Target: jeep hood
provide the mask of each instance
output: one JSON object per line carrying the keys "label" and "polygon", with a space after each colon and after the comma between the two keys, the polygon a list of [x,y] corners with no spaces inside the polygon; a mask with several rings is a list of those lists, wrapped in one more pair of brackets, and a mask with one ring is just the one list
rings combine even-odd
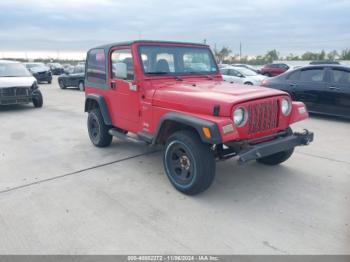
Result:
{"label": "jeep hood", "polygon": [[35,81],[35,78],[31,76],[29,77],[0,77],[0,88],[11,87],[28,87],[32,86]]}
{"label": "jeep hood", "polygon": [[220,116],[231,116],[232,112],[231,112],[233,105],[252,100],[260,99],[273,96],[286,95],[285,92],[273,89],[257,86],[242,85],[236,84],[231,84],[227,82],[214,80],[196,81],[191,82],[185,80],[180,82],[172,80],[168,82],[154,83],[156,86],[156,90],[153,97],[153,105],[156,106],[166,108],[170,108],[174,110],[185,111],[198,114],[213,114],[213,109],[215,105],[220,105]]}

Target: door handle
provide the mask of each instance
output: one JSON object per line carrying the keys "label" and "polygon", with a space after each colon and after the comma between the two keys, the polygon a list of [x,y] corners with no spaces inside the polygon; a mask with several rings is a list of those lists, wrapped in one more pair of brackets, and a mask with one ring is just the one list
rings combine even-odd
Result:
{"label": "door handle", "polygon": [[116,88],[116,83],[115,82],[111,82],[111,89],[115,90]]}
{"label": "door handle", "polygon": [[340,88],[334,86],[330,86],[329,89],[334,90],[340,90]]}
{"label": "door handle", "polygon": [[296,87],[298,85],[296,83],[292,83],[288,85],[291,87]]}

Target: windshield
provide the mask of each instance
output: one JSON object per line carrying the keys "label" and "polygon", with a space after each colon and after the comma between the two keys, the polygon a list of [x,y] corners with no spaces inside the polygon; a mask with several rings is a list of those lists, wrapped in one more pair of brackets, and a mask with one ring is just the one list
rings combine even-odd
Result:
{"label": "windshield", "polygon": [[0,63],[0,77],[26,77],[31,76],[31,74],[26,68],[23,64],[17,63]]}
{"label": "windshield", "polygon": [[258,75],[257,73],[249,69],[240,67],[236,69],[238,71],[245,76],[254,76]]}
{"label": "windshield", "polygon": [[196,47],[167,46],[145,45],[147,46],[140,46],[139,51],[143,68],[145,74],[162,75],[175,75],[198,74],[212,74],[217,73],[217,67],[210,49],[206,48]]}

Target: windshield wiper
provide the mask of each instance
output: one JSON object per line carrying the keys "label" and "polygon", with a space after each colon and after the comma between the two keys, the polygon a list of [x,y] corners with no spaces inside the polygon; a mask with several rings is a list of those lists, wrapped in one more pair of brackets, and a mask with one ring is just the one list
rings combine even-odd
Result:
{"label": "windshield wiper", "polygon": [[[161,75],[170,75],[168,72],[149,72],[145,74],[158,75],[158,74]],[[178,81],[183,81],[183,79],[178,76],[174,75],[171,75],[172,76]]]}
{"label": "windshield wiper", "polygon": [[198,75],[206,77],[211,80],[215,79],[211,76],[207,74],[203,74],[199,72],[191,71],[185,73]]}

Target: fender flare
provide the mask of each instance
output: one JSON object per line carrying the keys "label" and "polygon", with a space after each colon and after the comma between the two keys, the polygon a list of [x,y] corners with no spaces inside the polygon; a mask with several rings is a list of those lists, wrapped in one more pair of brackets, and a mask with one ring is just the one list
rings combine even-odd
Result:
{"label": "fender flare", "polygon": [[85,107],[84,111],[87,112],[89,111],[89,101],[92,101],[90,100],[97,102],[105,124],[108,125],[112,125],[112,123],[108,108],[105,100],[103,96],[96,94],[88,94],[85,99]]}
{"label": "fender flare", "polygon": [[[175,112],[170,112],[161,117],[158,127],[153,139],[152,144],[156,144],[159,140],[164,129],[167,121],[173,122],[185,125],[195,129],[200,137],[202,142],[210,144],[221,144],[222,142],[221,135],[217,126],[216,123],[203,119],[197,117]],[[208,127],[211,134],[211,138],[207,138],[203,133],[202,128],[204,127]]]}

